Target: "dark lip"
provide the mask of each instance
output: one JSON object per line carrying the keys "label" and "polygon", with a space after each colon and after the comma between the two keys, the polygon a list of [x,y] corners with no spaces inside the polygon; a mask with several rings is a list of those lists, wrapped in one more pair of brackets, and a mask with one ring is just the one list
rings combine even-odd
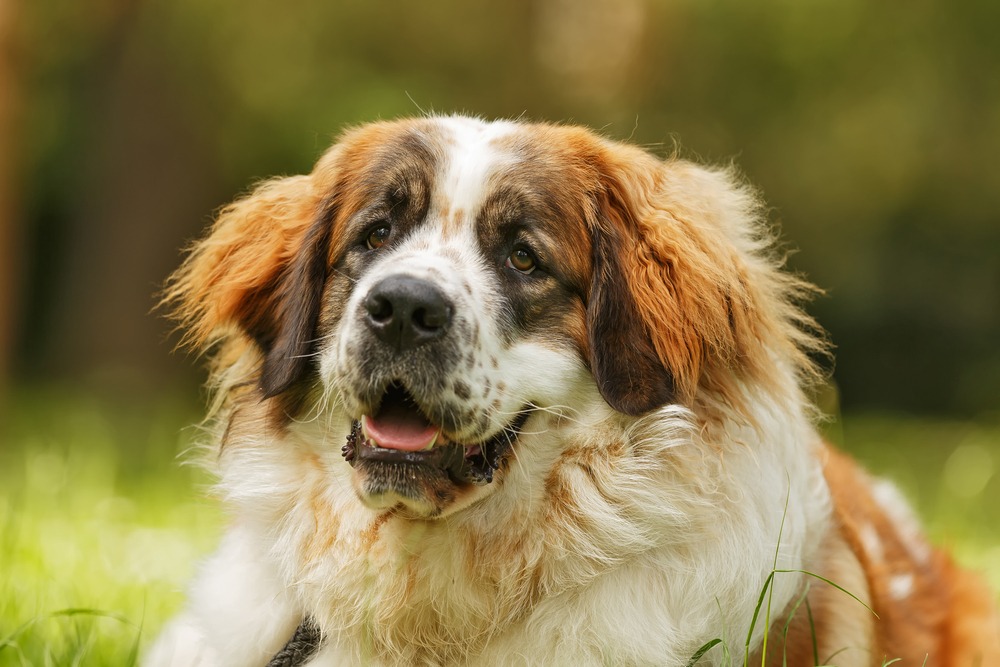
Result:
{"label": "dark lip", "polygon": [[[518,413],[516,417],[495,435],[484,442],[467,445],[456,443],[436,447],[428,451],[408,452],[379,447],[366,439],[362,432],[360,421],[355,419],[342,451],[346,460],[353,466],[363,461],[373,461],[404,466],[423,466],[439,474],[444,471],[454,483],[482,485],[492,482],[493,476],[518,439],[531,411],[527,406]],[[477,444],[480,449],[475,453],[470,453]]]}

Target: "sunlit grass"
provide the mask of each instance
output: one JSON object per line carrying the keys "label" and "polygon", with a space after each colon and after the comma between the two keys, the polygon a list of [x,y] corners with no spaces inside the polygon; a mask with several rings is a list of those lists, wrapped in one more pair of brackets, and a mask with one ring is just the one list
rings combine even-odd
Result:
{"label": "sunlit grass", "polygon": [[[207,478],[195,467],[181,466],[177,456],[198,434],[185,426],[197,419],[194,410],[171,405],[122,406],[51,394],[23,400],[10,411],[9,423],[2,425],[0,455],[0,665],[128,665],[184,601],[184,588],[200,557],[213,547],[222,521],[218,506],[206,498]],[[852,418],[830,429],[830,437],[861,458],[874,471],[890,475],[918,507],[934,540],[949,546],[963,563],[984,572],[997,591],[1000,585],[1000,427],[872,416]]]}
{"label": "sunlit grass", "polygon": [[179,466],[175,456],[184,446],[177,409],[144,409],[118,421],[99,405],[48,397],[40,402],[18,406],[8,427],[0,460],[0,665],[133,665],[136,650],[183,602],[183,590],[200,555],[212,548],[219,521],[219,511],[204,498],[205,478],[196,468]]}

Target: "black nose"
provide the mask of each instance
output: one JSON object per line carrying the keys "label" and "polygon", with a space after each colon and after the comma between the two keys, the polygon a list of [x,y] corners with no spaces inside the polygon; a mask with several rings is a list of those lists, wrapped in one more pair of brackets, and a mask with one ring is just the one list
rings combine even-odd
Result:
{"label": "black nose", "polygon": [[383,279],[374,285],[365,299],[368,325],[381,340],[398,351],[405,351],[439,338],[445,333],[451,321],[453,306],[445,295],[432,283],[426,280],[404,275],[394,275]]}

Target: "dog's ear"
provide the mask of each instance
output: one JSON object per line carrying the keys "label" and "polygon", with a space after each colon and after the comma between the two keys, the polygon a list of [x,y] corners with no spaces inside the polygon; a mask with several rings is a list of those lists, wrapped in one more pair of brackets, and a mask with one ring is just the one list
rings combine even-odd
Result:
{"label": "dog's ear", "polygon": [[[711,170],[680,160],[661,161],[641,152],[617,145],[599,166],[603,180],[592,224],[594,270],[588,307],[588,327],[592,369],[601,393],[614,409],[635,416],[669,403],[691,404],[699,385],[738,375],[750,363],[770,364],[760,343],[763,329],[770,326],[761,300],[750,289],[757,280],[779,292],[784,289],[774,278],[778,270],[753,254],[766,244],[758,239],[757,199],[726,170]],[[762,265],[763,274],[751,276],[754,261]],[[711,374],[712,369],[725,369],[726,373]]]}
{"label": "dog's ear", "polygon": [[163,299],[186,330],[184,342],[203,349],[220,340],[247,336],[264,354],[260,383],[265,398],[279,394],[296,382],[308,369],[326,274],[331,230],[330,213],[308,175],[269,180],[257,186],[252,193],[223,208],[207,237],[196,243],[180,269],[171,277]]}
{"label": "dog's ear", "polygon": [[[660,359],[654,346],[651,332],[640,312],[632,290],[628,283],[629,277],[624,250],[633,245],[636,241],[617,225],[608,224],[595,230],[593,248],[594,271],[587,311],[587,327],[592,371],[601,394],[614,409],[630,415],[638,415],[674,400],[676,395],[675,379],[672,370]],[[602,222],[609,223],[611,209],[605,209]]]}

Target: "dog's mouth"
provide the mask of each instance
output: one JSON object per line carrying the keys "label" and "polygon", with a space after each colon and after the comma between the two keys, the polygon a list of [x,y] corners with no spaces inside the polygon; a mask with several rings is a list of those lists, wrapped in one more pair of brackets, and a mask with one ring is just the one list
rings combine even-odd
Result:
{"label": "dog's mouth", "polygon": [[446,475],[452,482],[480,485],[491,483],[495,472],[512,449],[530,413],[526,407],[493,436],[480,442],[464,443],[452,441],[440,426],[433,424],[407,389],[400,384],[394,382],[387,389],[374,413],[355,420],[342,451],[346,460],[355,467],[361,462],[377,462],[407,466],[420,466],[435,476]]}

